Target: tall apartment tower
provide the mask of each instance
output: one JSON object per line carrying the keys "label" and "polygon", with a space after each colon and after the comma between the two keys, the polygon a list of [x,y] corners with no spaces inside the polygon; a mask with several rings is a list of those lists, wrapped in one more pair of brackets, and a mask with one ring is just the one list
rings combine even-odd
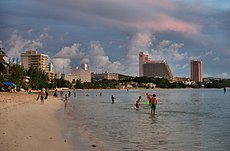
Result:
{"label": "tall apartment tower", "polygon": [[140,52],[139,55],[139,77],[142,77],[143,75],[143,63],[144,65],[147,61],[148,63],[149,57],[148,59],[148,54],[144,53],[145,52]]}
{"label": "tall apartment tower", "polygon": [[48,55],[42,54],[38,54],[37,51],[31,50],[27,51],[26,52],[21,54],[21,59],[22,65],[25,69],[29,69],[31,67],[37,68],[42,70],[45,71],[49,71],[48,60]]}
{"label": "tall apartment tower", "polygon": [[202,82],[202,61],[195,60],[191,60],[190,63],[190,71],[191,69],[190,74],[191,74],[190,77],[191,81],[200,82]]}
{"label": "tall apartment tower", "polygon": [[33,50],[28,50],[30,51],[26,51],[26,52],[21,54],[21,61],[22,65],[24,68],[25,69],[29,69],[31,67],[37,68],[42,70],[46,72],[48,74],[49,78],[49,82],[52,82],[54,78],[54,72],[52,71],[53,69],[52,70],[53,66],[51,62],[50,64],[48,61],[48,55],[42,54],[38,54],[37,51]]}

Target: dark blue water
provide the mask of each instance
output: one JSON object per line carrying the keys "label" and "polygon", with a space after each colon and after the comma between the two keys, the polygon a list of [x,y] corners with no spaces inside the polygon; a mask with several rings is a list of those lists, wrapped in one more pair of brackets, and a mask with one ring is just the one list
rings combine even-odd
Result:
{"label": "dark blue water", "polygon": [[[74,141],[74,131],[77,130],[81,133],[82,137],[105,144],[112,150],[122,150],[126,151],[140,150],[144,150],[148,151],[152,150],[189,151],[230,151],[230,88],[225,95],[223,89],[177,89],[175,90],[128,90],[80,90],[76,91],[77,97],[71,96],[69,105],[67,108],[65,113],[69,121],[69,135]],[[150,107],[142,103],[148,99],[146,99],[145,93],[156,94],[158,101],[156,115],[150,115]],[[138,98],[138,96],[142,96],[142,102],[140,110],[136,111],[134,107],[135,102]],[[114,95],[116,99],[114,104],[111,103],[111,95]],[[98,95],[102,92],[102,96]]]}

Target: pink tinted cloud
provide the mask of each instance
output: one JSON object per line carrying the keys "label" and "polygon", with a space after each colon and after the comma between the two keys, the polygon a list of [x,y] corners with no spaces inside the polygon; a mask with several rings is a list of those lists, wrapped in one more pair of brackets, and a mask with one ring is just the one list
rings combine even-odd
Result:
{"label": "pink tinted cloud", "polygon": [[153,6],[162,8],[166,9],[170,9],[171,10],[176,8],[177,7],[175,2],[174,2],[170,0],[171,1],[167,0],[143,0],[143,2],[147,3],[149,5],[153,5]]}
{"label": "pink tinted cloud", "polygon": [[169,17],[162,17],[162,19],[148,20],[141,20],[131,21],[126,23],[127,26],[133,27],[137,29],[146,29],[155,32],[169,31],[173,31],[183,33],[194,34],[198,34],[200,30],[201,26],[197,24],[192,23],[180,20],[175,18]]}

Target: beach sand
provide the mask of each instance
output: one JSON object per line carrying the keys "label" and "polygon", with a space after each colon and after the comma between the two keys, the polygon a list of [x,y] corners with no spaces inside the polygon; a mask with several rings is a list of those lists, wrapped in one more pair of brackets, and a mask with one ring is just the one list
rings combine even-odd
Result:
{"label": "beach sand", "polygon": [[35,94],[28,94],[25,92],[7,93],[9,92],[0,92],[0,151],[39,151],[44,150],[51,151],[68,151],[72,149],[71,145],[68,142],[63,136],[61,132],[62,132],[60,125],[56,117],[56,113],[63,103],[60,99],[50,96],[43,106],[40,103],[40,101],[36,101],[37,95]]}

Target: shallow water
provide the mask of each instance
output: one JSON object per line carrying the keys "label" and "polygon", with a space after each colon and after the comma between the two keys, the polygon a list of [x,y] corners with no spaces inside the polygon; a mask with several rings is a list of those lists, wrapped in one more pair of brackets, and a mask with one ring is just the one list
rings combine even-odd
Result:
{"label": "shallow water", "polygon": [[[69,105],[66,110],[65,114],[69,121],[68,136],[74,141],[74,132],[77,128],[86,138],[99,141],[107,145],[113,150],[136,151],[144,150],[148,151],[152,150],[189,151],[230,151],[230,90],[228,89],[225,95],[223,89],[177,89],[175,90],[95,90],[81,90],[75,91],[78,96],[74,97],[73,92],[70,98]],[[148,105],[144,105],[143,102],[147,100],[145,94],[146,93],[156,93],[158,101],[156,115],[150,115],[150,109]],[[142,102],[140,110],[136,111],[134,108],[134,104],[138,97],[138,96],[142,96]],[[111,103],[111,95],[114,95],[116,99],[114,104]],[[102,92],[102,96],[98,95]]]}

